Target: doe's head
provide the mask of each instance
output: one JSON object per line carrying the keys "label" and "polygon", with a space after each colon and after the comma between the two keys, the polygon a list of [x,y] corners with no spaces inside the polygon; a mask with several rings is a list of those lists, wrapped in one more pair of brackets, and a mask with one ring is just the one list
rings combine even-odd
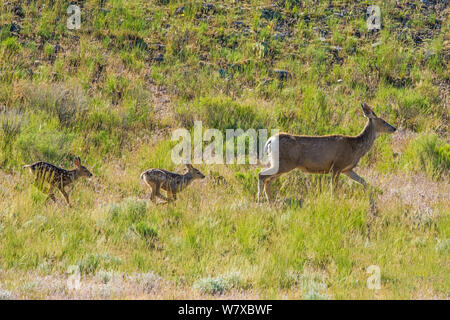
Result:
{"label": "doe's head", "polygon": [[396,131],[396,128],[388,123],[384,120],[376,115],[370,106],[365,103],[362,103],[361,106],[365,117],[367,117],[373,124],[377,133],[392,133]]}
{"label": "doe's head", "polygon": [[92,173],[85,167],[81,165],[81,160],[78,156],[74,158],[74,163],[77,168],[79,176],[81,176],[92,177]]}
{"label": "doe's head", "polygon": [[186,168],[188,169],[188,172],[192,174],[195,180],[196,179],[204,179],[205,177],[205,175],[201,173],[198,169],[194,168],[191,164],[186,164]]}

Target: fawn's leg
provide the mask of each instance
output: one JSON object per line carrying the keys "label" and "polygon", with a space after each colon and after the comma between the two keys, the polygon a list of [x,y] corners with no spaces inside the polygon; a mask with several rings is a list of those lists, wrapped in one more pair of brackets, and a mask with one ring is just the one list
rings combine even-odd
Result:
{"label": "fawn's leg", "polygon": [[64,187],[59,187],[61,188],[58,188],[61,193],[64,197],[66,201],[68,206],[71,207],[71,203],[70,205],[68,194],[65,192]]}
{"label": "fawn's leg", "polygon": [[152,183],[147,183],[147,182],[146,180],[147,185],[151,188],[151,192],[150,199],[153,203],[155,201],[156,193],[156,185]]}
{"label": "fawn's leg", "polygon": [[175,200],[176,200],[176,192],[175,192],[171,190],[166,190],[166,195],[168,196],[164,198],[167,202],[171,202]]}
{"label": "fawn's leg", "polygon": [[[56,199],[54,195],[54,188],[52,187],[50,187],[49,191],[48,189],[48,194],[46,199],[46,203],[49,200],[53,200],[51,201],[56,202]],[[42,190],[42,189],[38,187],[38,188]]]}
{"label": "fawn's leg", "polygon": [[56,199],[53,192],[52,192],[50,193],[49,193],[46,199],[46,202],[50,199],[54,202],[56,203]]}
{"label": "fawn's leg", "polygon": [[161,186],[161,184],[157,184],[155,190],[156,195],[160,198],[167,201],[168,200],[166,196],[165,198],[165,196],[161,194],[160,190]]}

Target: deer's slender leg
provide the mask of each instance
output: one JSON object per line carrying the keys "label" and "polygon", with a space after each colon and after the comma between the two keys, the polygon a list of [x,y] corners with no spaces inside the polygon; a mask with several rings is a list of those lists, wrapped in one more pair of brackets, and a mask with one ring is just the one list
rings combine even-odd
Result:
{"label": "deer's slender leg", "polygon": [[273,202],[273,199],[270,188],[273,181],[281,175],[282,174],[276,174],[271,176],[270,176],[264,180],[264,185],[265,195],[268,202],[271,203]]}
{"label": "deer's slender leg", "polygon": [[176,194],[177,193],[173,190],[171,189],[167,189],[169,190],[166,190],[166,195],[168,196],[163,198],[168,202],[171,202],[176,200],[177,199]]}
{"label": "deer's slender leg", "polygon": [[264,187],[264,181],[270,176],[263,176],[260,171],[258,178],[258,186],[257,197],[257,201],[259,204],[262,200],[261,197],[263,192],[265,188]]}
{"label": "deer's slender leg", "polygon": [[167,201],[167,197],[165,197],[165,196],[161,194],[160,190],[161,186],[161,184],[157,184],[155,188],[155,192],[156,196],[157,196],[162,199]]}
{"label": "deer's slender leg", "polygon": [[273,179],[271,179],[270,177],[264,180],[264,191],[266,198],[269,204],[270,203],[272,202],[272,199],[270,187]]}
{"label": "deer's slender leg", "polygon": [[353,180],[364,186],[364,188],[367,188],[368,186],[365,180],[357,174],[352,170],[345,172],[342,173],[344,174]]}
{"label": "deer's slender leg", "polygon": [[37,184],[38,180],[36,178],[35,184],[36,182],[36,187],[43,192],[45,192],[47,195],[47,197],[45,201],[48,202],[49,200],[53,200],[51,201],[56,202],[56,200],[54,194],[54,187],[51,185],[50,185],[48,190],[46,190],[44,189],[42,184]]}
{"label": "deer's slender leg", "polygon": [[262,202],[262,194],[264,189],[264,191],[268,200],[267,194],[267,190],[266,187],[268,182],[278,176],[279,175],[273,174],[273,168],[271,167],[261,171],[258,175],[258,187],[257,202]]}
{"label": "deer's slender leg", "polygon": [[52,190],[51,189],[46,199],[47,202],[50,198],[53,202],[56,202],[56,199]]}
{"label": "deer's slender leg", "polygon": [[151,188],[151,192],[150,199],[153,203],[154,202],[156,201],[156,196],[157,196],[159,192],[160,184],[156,183],[153,182],[148,179],[144,178],[144,182]]}
{"label": "deer's slender leg", "polygon": [[258,183],[257,198],[257,203],[260,203],[261,201],[261,197],[262,189],[264,188],[264,184],[263,181],[259,175],[258,179]]}
{"label": "deer's slender leg", "polygon": [[71,207],[69,200],[68,194],[65,191],[63,187],[59,187],[61,188],[58,188],[61,193],[64,197],[66,201],[68,206]]}
{"label": "deer's slender leg", "polygon": [[153,183],[149,182],[145,180],[145,181],[150,188],[151,188],[151,192],[150,199],[153,203],[154,202],[156,197],[156,185]]}
{"label": "deer's slender leg", "polygon": [[365,189],[365,190],[369,189],[369,201],[371,206],[373,207],[375,204],[372,193],[372,189],[371,188],[367,188],[369,187],[365,180],[357,174],[352,170],[351,170],[344,173],[345,174],[352,179],[357,182],[363,185]]}

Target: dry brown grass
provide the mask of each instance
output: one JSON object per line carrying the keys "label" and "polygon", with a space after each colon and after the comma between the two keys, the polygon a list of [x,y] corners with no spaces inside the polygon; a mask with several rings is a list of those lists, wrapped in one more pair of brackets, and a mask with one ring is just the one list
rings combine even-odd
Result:
{"label": "dry brown grass", "polygon": [[[144,300],[179,299],[223,299],[230,300],[261,299],[262,295],[254,290],[230,290],[223,294],[204,294],[187,286],[178,286],[155,275],[150,273],[140,273],[128,274],[100,271],[94,276],[82,276],[79,288],[71,289],[68,283],[68,276],[63,274],[59,275],[48,275],[44,276],[36,272],[31,272],[25,273],[0,270],[0,283],[8,285],[12,282],[15,289],[13,292],[4,289],[0,286],[0,292],[3,292],[4,298],[17,299],[42,299],[51,300],[72,299],[81,300],[104,299],[140,299]],[[7,292],[11,295],[6,296]]]}

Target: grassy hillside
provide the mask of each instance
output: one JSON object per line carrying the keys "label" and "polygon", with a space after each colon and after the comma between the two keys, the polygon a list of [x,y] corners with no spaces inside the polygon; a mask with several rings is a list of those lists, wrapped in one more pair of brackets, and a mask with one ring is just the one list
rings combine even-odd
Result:
{"label": "grassy hillside", "polygon": [[[199,1],[139,0],[71,1],[81,8],[81,29],[67,29],[67,1],[0,1],[0,298],[291,298],[314,299],[433,298],[448,299],[450,292],[449,265],[450,231],[449,61],[450,55],[448,1],[240,1]],[[139,174],[151,166],[184,172],[171,161],[171,131],[178,128],[192,129],[195,120],[202,120],[204,128],[228,129],[275,128],[297,134],[358,134],[366,123],[359,106],[364,101],[373,106],[376,113],[400,129],[393,135],[381,135],[355,171],[377,190],[375,207],[361,188],[342,176],[340,187],[330,196],[330,177],[292,172],[275,182],[279,200],[275,207],[255,204],[258,165],[199,165],[207,179],[194,182],[173,204],[150,203],[150,192],[139,179]],[[79,155],[95,177],[77,182],[69,193],[73,206],[68,209],[59,193],[57,203],[45,202],[46,196],[31,184],[31,176],[21,166],[41,160],[69,168],[74,155]],[[381,8],[382,30],[367,31],[367,6],[375,4]],[[381,272],[381,290],[367,289],[368,266],[377,265]],[[81,271],[81,288],[70,291],[66,282],[75,267]]]}

